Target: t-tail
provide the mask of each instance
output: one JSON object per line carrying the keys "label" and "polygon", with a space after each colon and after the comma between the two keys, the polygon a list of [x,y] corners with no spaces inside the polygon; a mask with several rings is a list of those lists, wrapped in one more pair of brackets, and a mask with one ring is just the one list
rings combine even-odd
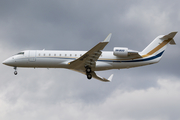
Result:
{"label": "t-tail", "polygon": [[[155,56],[153,57],[161,58],[163,53],[165,50],[168,44],[168,43],[172,45],[175,45],[176,44],[174,40],[175,39],[173,39],[177,32],[172,32],[167,35],[161,35],[155,38],[143,51],[139,53],[142,57],[148,57],[152,56],[150,57]],[[159,60],[161,59],[158,59],[157,63]]]}

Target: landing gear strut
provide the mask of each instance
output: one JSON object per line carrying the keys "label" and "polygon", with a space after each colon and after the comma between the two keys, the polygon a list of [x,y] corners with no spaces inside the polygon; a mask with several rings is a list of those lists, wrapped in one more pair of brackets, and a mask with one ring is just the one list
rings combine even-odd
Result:
{"label": "landing gear strut", "polygon": [[15,75],[17,75],[18,74],[17,69],[17,67],[14,67],[14,71],[15,69],[14,74]]}

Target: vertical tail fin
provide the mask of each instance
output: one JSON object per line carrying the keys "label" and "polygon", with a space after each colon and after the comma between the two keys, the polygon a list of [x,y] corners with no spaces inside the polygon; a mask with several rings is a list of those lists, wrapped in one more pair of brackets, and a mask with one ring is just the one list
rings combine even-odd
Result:
{"label": "vertical tail fin", "polygon": [[141,57],[144,57],[152,55],[156,54],[155,55],[165,50],[167,46],[168,42],[170,44],[176,44],[174,40],[175,39],[173,39],[177,32],[172,32],[167,35],[161,35],[155,38],[142,52],[139,53],[143,56]]}

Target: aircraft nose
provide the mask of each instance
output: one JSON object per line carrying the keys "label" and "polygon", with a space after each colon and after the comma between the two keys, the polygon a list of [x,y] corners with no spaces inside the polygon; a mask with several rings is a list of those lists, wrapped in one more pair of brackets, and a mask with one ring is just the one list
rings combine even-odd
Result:
{"label": "aircraft nose", "polygon": [[13,66],[14,62],[15,62],[13,58],[11,57],[3,61],[3,64],[11,66]]}

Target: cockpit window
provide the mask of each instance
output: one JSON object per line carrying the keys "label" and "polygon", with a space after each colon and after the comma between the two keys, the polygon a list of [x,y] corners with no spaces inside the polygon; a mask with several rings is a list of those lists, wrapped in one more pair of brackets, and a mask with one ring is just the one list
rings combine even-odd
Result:
{"label": "cockpit window", "polygon": [[24,55],[24,52],[20,52],[18,53],[16,54],[18,55]]}

